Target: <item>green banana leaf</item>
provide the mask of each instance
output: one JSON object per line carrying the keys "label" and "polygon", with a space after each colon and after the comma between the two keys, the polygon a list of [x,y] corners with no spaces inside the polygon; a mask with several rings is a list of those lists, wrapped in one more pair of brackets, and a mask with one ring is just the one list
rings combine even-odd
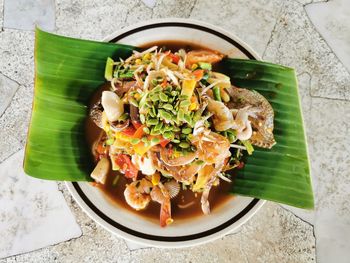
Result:
{"label": "green banana leaf", "polygon": [[274,64],[261,61],[251,60],[228,59],[223,62],[222,67],[227,75],[230,76],[232,84],[243,88],[254,89],[264,96],[270,103],[274,110],[275,115],[274,122],[274,134],[277,144],[271,149],[256,148],[252,155],[248,157],[244,169],[240,170],[235,178],[234,186],[232,192],[236,194],[250,196],[263,199],[275,201],[303,208],[314,208],[314,203],[309,168],[309,164],[298,89],[295,71],[290,68]]}
{"label": "green banana leaf", "polygon": [[24,163],[24,170],[27,174],[42,179],[72,181],[85,181],[90,180],[90,174],[92,170],[92,163],[89,151],[85,141],[85,120],[88,114],[88,107],[90,98],[97,88],[105,82],[104,75],[104,70],[107,57],[124,58],[130,56],[134,47],[109,43],[74,39],[55,35],[36,29],[35,56],[35,87],[31,121],[28,134]]}
{"label": "green banana leaf", "polygon": [[[127,58],[135,47],[124,45],[75,39],[50,34],[37,29],[36,33],[35,54],[35,89],[31,123],[29,128],[24,163],[24,169],[27,174],[42,179],[72,181],[90,181],[89,175],[93,168],[84,134],[85,122],[88,112],[88,107],[91,96],[100,85],[104,83],[104,68],[107,57],[118,58]],[[269,200],[305,208],[313,208],[313,195],[310,181],[308,160],[296,80],[294,70],[281,66],[253,60],[228,59],[223,62],[223,66],[235,85],[256,90],[263,94],[271,103],[275,112],[275,135],[277,143],[272,150],[255,149],[253,155],[248,157],[246,166],[238,174],[233,187],[233,193]]]}

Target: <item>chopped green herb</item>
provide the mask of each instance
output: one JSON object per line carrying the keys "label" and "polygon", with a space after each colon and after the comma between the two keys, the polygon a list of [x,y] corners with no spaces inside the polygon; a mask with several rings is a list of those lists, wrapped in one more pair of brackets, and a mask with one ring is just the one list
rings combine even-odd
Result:
{"label": "chopped green herb", "polygon": [[162,91],[162,87],[158,85],[159,86],[157,86],[151,90],[152,93],[156,93]]}
{"label": "chopped green herb", "polygon": [[145,115],[144,114],[140,114],[140,117],[139,115],[141,123],[144,124],[145,122]]}
{"label": "chopped green herb", "polygon": [[155,125],[158,124],[158,119],[150,119],[146,121],[147,126]]}
{"label": "chopped green herb", "polygon": [[160,141],[161,140],[157,137],[155,137],[151,139],[151,143],[154,144],[158,144]]}
{"label": "chopped green herb", "polygon": [[129,101],[129,103],[135,106],[135,107],[139,107],[139,104],[136,99],[132,98],[130,98]]}
{"label": "chopped green herb", "polygon": [[105,141],[106,145],[112,145],[114,142],[114,138],[109,138],[109,139]]}
{"label": "chopped green herb", "polygon": [[144,127],[143,130],[144,133],[149,134],[150,133],[150,129],[148,127]]}
{"label": "chopped green herb", "polygon": [[164,102],[167,102],[168,100],[168,96],[166,94],[162,93],[160,93],[159,96],[160,100]]}
{"label": "chopped green herb", "polygon": [[180,128],[176,126],[175,127],[174,125],[172,130],[175,132],[179,132],[180,130]]}
{"label": "chopped green herb", "polygon": [[182,131],[183,134],[190,134],[192,131],[192,129],[187,127],[188,128],[183,128]]}
{"label": "chopped green herb", "polygon": [[105,71],[105,79],[109,81],[111,81],[113,77],[112,74],[113,76],[113,70],[114,62],[112,58],[108,57],[106,62]]}
{"label": "chopped green herb", "polygon": [[124,121],[128,119],[129,118],[129,114],[128,113],[124,113],[119,117],[118,121]]}
{"label": "chopped green herb", "polygon": [[155,79],[151,79],[153,80],[151,82],[153,86],[156,86],[158,83],[159,82]]}
{"label": "chopped green herb", "polygon": [[147,143],[148,142],[148,138],[145,136],[141,138],[141,140],[143,143]]}
{"label": "chopped green herb", "polygon": [[243,140],[245,141],[241,141],[246,148],[249,155],[251,155],[253,153],[254,149],[252,145],[249,140]]}
{"label": "chopped green herb", "polygon": [[150,99],[154,102],[158,101],[159,99],[159,95],[158,94],[154,94],[150,96]]}
{"label": "chopped green herb", "polygon": [[178,112],[177,116],[180,121],[183,121],[184,119],[184,112],[181,108]]}
{"label": "chopped green herb", "polygon": [[181,101],[180,103],[180,107],[187,107],[192,103],[190,101],[186,99],[186,100]]}
{"label": "chopped green herb", "polygon": [[169,139],[169,140],[173,139],[174,135],[174,133],[170,131],[165,131],[167,132],[164,132],[163,136],[165,139]]}
{"label": "chopped green herb", "polygon": [[164,104],[162,107],[167,110],[172,110],[173,108],[174,107],[170,104]]}
{"label": "chopped green herb", "polygon": [[172,118],[171,114],[167,112],[164,110],[159,109],[159,110],[158,112],[160,117],[164,119],[169,121],[173,119]]}
{"label": "chopped green herb", "polygon": [[153,129],[155,128],[152,128],[150,134],[151,135],[160,135],[160,131],[158,129],[157,131]]}
{"label": "chopped green herb", "polygon": [[221,101],[221,99],[220,88],[216,86],[212,89],[213,91],[213,95],[215,100],[217,101]]}
{"label": "chopped green herb", "polygon": [[211,70],[212,69],[212,65],[210,63],[200,62],[198,64],[201,69],[207,70]]}
{"label": "chopped green herb", "polygon": [[187,142],[184,141],[180,142],[179,146],[184,149],[186,149],[190,147],[190,144]]}
{"label": "chopped green herb", "polygon": [[163,122],[158,122],[158,123],[156,126],[155,124],[154,131],[160,131],[163,125]]}
{"label": "chopped green herb", "polygon": [[130,143],[134,145],[139,143],[140,141],[140,139],[138,138],[132,138],[130,141]]}

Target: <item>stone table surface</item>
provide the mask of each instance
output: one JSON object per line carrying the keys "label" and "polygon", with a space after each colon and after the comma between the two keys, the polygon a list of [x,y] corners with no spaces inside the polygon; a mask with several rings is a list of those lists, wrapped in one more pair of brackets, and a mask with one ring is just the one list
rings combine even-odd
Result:
{"label": "stone table surface", "polygon": [[[180,0],[150,0],[146,1],[112,0],[0,0],[0,93],[0,176],[12,176],[9,167],[20,163],[28,126],[33,95],[33,53],[34,37],[33,28],[35,24],[59,34],[80,38],[99,40],[113,32],[134,23],[156,18],[178,17],[202,20],[224,28],[235,34],[254,48],[265,60],[293,67],[297,72],[309,150],[316,203],[315,211],[305,211],[269,202],[246,224],[236,233],[202,246],[184,249],[162,249],[152,248],[134,249],[123,240],[111,234],[92,221],[78,206],[61,183],[57,187],[50,184],[50,191],[55,193],[55,202],[65,202],[57,205],[61,214],[71,211],[73,216],[66,234],[53,243],[51,239],[45,243],[26,250],[21,247],[23,232],[20,227],[7,234],[5,221],[12,221],[5,215],[14,215],[0,207],[0,262],[316,262],[349,262],[350,254],[350,121],[350,85],[349,62],[350,32],[350,0],[317,1],[307,0],[290,0],[286,1],[270,0],[242,1]],[[20,199],[18,191],[26,191],[12,185],[18,179],[14,174],[8,188],[0,187],[0,202],[10,196],[17,210],[16,201]],[[11,233],[17,237],[16,248],[11,242]]]}

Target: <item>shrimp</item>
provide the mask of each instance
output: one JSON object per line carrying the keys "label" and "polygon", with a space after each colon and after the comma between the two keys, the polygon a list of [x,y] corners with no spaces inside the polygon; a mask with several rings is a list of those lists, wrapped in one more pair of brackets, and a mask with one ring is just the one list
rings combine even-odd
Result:
{"label": "shrimp", "polygon": [[151,182],[144,178],[143,179],[135,181],[128,185],[127,184],[124,193],[124,195],[125,199],[129,206],[130,206],[136,210],[140,210],[145,209],[151,200],[150,191],[151,193],[151,187],[153,186]]}
{"label": "shrimp", "polygon": [[171,198],[169,193],[162,183],[160,183],[156,186],[154,186],[150,194],[152,200],[159,203],[161,205],[160,214],[160,223],[161,227],[165,227],[173,222],[173,220],[171,217],[171,202],[170,200]]}
{"label": "shrimp", "polygon": [[224,162],[222,161],[216,163],[214,168],[213,170],[208,177],[209,177],[209,179],[204,188],[201,198],[201,207],[204,214],[207,215],[210,213],[210,208],[209,199],[208,201],[210,191],[214,183],[217,178],[217,174],[221,171],[224,165]]}
{"label": "shrimp", "polygon": [[229,109],[229,108],[225,106],[225,104],[219,101],[216,101],[208,97],[208,108],[209,112],[213,113],[213,121],[215,130],[220,131],[224,131],[231,128],[235,123],[234,124],[234,119],[232,113]]}
{"label": "shrimp", "polygon": [[224,56],[223,55],[213,51],[205,50],[194,50],[196,51],[191,51],[187,53],[187,57],[186,64],[187,66],[191,66],[191,65],[199,62],[216,63],[222,60]]}

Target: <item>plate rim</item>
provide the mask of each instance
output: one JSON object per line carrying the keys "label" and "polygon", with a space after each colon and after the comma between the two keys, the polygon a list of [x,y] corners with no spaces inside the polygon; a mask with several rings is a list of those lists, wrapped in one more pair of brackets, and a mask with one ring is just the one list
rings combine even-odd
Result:
{"label": "plate rim", "polygon": [[[119,224],[119,223],[105,215],[88,199],[79,186],[82,182],[65,182],[65,185],[76,202],[89,217],[111,233],[116,235],[129,241],[148,246],[166,248],[177,248],[195,246],[215,240],[224,236],[234,231],[248,221],[251,217],[257,213],[266,202],[265,200],[255,198],[239,213],[226,222],[218,226],[203,232],[202,233],[214,230],[214,233],[187,240],[175,240],[171,241],[157,240],[145,238],[128,233],[107,221],[112,221],[123,228],[128,228]],[[235,35],[221,28],[205,22],[192,19],[174,18],[167,18],[163,19],[153,19],[131,25],[114,32],[101,40],[105,42],[116,42],[130,34],[140,31],[161,26],[166,27],[177,26],[188,27],[201,30],[219,36],[235,46],[246,55],[252,59],[261,60],[261,57],[247,44]],[[147,236],[147,234],[141,233],[141,236]],[[161,239],[165,239],[161,236],[156,236]],[[219,226],[221,228],[215,232]],[[220,226],[225,225],[224,228]],[[238,216],[237,220],[234,219]],[[79,188],[81,192],[79,194]]]}

